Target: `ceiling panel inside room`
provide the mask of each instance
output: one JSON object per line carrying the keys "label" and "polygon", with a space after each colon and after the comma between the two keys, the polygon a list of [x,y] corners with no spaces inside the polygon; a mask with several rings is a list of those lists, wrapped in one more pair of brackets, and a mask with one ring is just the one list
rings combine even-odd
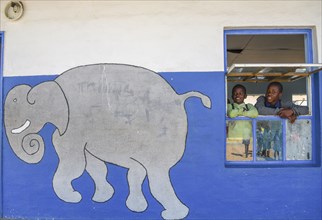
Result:
{"label": "ceiling panel inside room", "polygon": [[304,35],[289,35],[286,34],[282,35],[227,35],[227,63],[228,67],[235,63],[305,63],[304,40]]}

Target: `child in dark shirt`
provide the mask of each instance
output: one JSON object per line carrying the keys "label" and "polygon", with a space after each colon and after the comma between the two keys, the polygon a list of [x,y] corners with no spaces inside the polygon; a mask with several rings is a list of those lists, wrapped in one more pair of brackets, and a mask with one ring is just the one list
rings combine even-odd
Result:
{"label": "child in dark shirt", "polygon": [[308,108],[307,106],[303,106],[295,105],[293,102],[289,101],[283,101],[281,100],[283,89],[283,87],[281,83],[277,82],[273,82],[268,85],[267,89],[266,94],[265,96],[260,96],[257,100],[255,106],[257,109],[260,115],[277,115],[281,117],[282,118],[287,118],[292,123],[294,123],[298,115],[304,115],[309,113]]}

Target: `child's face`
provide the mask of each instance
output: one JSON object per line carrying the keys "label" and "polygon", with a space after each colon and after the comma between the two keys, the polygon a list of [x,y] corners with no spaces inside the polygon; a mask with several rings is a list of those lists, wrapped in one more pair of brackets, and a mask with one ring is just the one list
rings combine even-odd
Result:
{"label": "child's face", "polygon": [[242,88],[237,88],[235,89],[234,90],[232,96],[232,98],[234,102],[235,103],[240,104],[244,102],[244,100],[247,96]]}
{"label": "child's face", "polygon": [[267,88],[266,95],[266,101],[272,105],[276,104],[280,99],[282,95],[282,93],[280,91],[278,86],[272,85],[271,86]]}

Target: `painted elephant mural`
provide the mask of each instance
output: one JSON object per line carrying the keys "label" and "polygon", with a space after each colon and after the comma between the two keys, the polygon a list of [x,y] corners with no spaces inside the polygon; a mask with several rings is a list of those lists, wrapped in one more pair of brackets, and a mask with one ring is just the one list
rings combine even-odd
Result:
{"label": "painted elephant mural", "polygon": [[4,117],[6,134],[10,145],[14,152],[19,158],[28,163],[37,163],[42,159],[44,152],[44,141],[38,133],[46,123],[51,123],[57,127],[51,138],[59,159],[59,163],[53,179],[53,187],[56,194],[60,199],[67,202],[76,203],[80,201],[83,196],[72,187],[72,181],[81,176],[85,169],[95,182],[95,192],[92,200],[99,202],[104,202],[110,199],[114,193],[114,189],[107,180],[107,171],[106,162],[128,168],[128,174],[129,194],[126,201],[126,205],[131,211],[142,212],[147,208],[147,202],[142,192],[142,184],[147,175],[150,190],[153,196],[165,209],[162,213],[163,219],[182,219],[188,214],[189,210],[177,197],[170,181],[169,170],[183,157],[187,132],[187,118],[184,106],[185,99],[193,96],[199,97],[205,107],[210,108],[212,103],[208,97],[198,92],[190,92],[178,95],[162,77],[154,72],[140,67],[118,64],[95,64],[73,68],[63,73],[54,80],[44,82],[32,88],[27,85],[19,85],[10,90],[5,100]]}

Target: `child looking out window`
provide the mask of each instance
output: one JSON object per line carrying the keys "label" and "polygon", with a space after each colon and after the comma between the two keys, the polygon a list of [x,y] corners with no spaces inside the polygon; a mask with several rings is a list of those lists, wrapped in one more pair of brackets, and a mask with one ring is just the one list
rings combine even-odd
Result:
{"label": "child looking out window", "polygon": [[283,87],[281,83],[277,82],[271,82],[268,86],[266,91],[266,95],[264,96],[260,96],[257,100],[255,106],[260,114],[263,115],[277,115],[281,117],[282,118],[287,118],[292,124],[295,121],[297,116],[300,115],[309,114],[308,107],[304,106],[295,105],[293,102],[289,101],[283,101],[281,100],[283,89]]}
{"label": "child looking out window", "polygon": [[[252,118],[254,118],[258,116],[258,112],[256,108],[251,104],[246,104],[245,105],[244,100],[247,96],[246,89],[245,87],[239,84],[238,84],[233,87],[232,91],[232,95],[233,103],[228,104],[227,109],[227,113],[228,117],[233,118],[237,117],[238,116],[244,116]],[[249,150],[250,139],[252,136],[252,126],[251,121],[247,120],[236,120],[234,124],[234,126],[230,126],[229,129],[235,129],[234,133],[241,133],[242,135],[242,142],[245,146],[245,156],[247,159]]]}

